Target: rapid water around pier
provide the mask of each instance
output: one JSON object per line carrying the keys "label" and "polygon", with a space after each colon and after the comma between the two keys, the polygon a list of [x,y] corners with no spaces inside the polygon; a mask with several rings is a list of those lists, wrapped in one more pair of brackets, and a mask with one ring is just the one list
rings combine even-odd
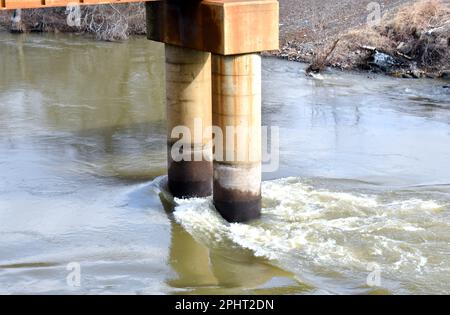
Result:
{"label": "rapid water around pier", "polygon": [[[277,171],[263,174],[263,216],[250,224],[227,224],[215,211],[210,199],[172,200],[165,188],[166,154],[163,47],[140,37],[122,43],[97,42],[77,35],[13,35],[0,33],[0,293],[58,293],[93,294],[97,293],[170,294],[309,294],[326,293],[349,294],[450,293],[450,90],[443,81],[395,79],[371,74],[328,71],[315,78],[304,76],[304,65],[271,58],[263,59],[263,125],[280,127],[280,165]],[[79,287],[68,281],[74,263],[80,266],[81,282]]]}

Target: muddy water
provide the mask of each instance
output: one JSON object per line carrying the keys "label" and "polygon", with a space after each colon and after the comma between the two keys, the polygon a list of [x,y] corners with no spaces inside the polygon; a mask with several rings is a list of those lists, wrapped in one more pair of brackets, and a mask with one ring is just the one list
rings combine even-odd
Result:
{"label": "muddy water", "polygon": [[[303,65],[272,59],[263,60],[263,123],[280,127],[280,166],[276,172],[264,174],[262,219],[250,224],[227,224],[214,211],[210,199],[172,200],[165,190],[165,122],[162,46],[137,38],[120,44],[94,42],[77,36],[16,36],[0,35],[0,293],[268,293],[281,294],[348,293],[450,293],[450,90],[443,88],[444,81],[401,80],[355,73],[328,72],[316,78],[306,78]],[[81,282],[78,288],[72,280],[73,263],[80,265]]]}

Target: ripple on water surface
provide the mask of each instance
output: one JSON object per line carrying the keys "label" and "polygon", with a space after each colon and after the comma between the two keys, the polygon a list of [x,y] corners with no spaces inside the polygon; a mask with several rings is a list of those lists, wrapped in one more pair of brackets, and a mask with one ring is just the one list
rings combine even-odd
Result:
{"label": "ripple on water surface", "polygon": [[[369,74],[328,71],[314,78],[304,76],[304,65],[271,58],[263,58],[263,124],[280,128],[280,168],[264,177],[263,190],[263,217],[249,224],[228,224],[215,212],[211,199],[176,200],[176,207],[164,200],[164,177],[148,182],[166,171],[166,145],[163,47],[140,37],[123,43],[99,43],[83,37],[71,35],[1,34],[0,39],[0,144],[0,293],[324,293],[449,293],[450,221],[450,145],[450,90],[443,87],[444,82],[433,80],[400,80]],[[82,270],[82,287],[73,289],[66,284],[69,262],[80,262]],[[368,287],[368,274],[380,278],[380,286]]]}
{"label": "ripple on water surface", "polygon": [[299,178],[285,178],[263,183],[263,202],[262,219],[249,224],[228,224],[215,211],[210,198],[183,200],[176,200],[175,217],[196,239],[212,248],[239,246],[250,250],[257,256],[265,257],[277,265],[296,274],[298,279],[323,290],[336,293],[342,292],[342,280],[346,285],[349,293],[366,293],[371,291],[367,286],[367,275],[379,267],[382,282],[381,286],[393,293],[415,292],[442,293],[448,292],[450,280],[450,267],[448,263],[450,236],[439,233],[449,229],[450,204],[444,201],[438,202],[432,199],[393,199],[385,195],[371,195],[340,192],[314,188]]}

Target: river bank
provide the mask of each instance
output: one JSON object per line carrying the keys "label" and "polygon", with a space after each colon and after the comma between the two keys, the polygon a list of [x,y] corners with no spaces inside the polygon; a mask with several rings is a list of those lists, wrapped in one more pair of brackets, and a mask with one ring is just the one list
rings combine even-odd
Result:
{"label": "river bank", "polygon": [[[309,63],[308,72],[318,72],[329,66],[345,70],[360,69],[387,73],[394,76],[407,78],[434,77],[450,78],[450,0],[386,0],[375,2],[368,0],[319,1],[315,0],[280,0],[280,50],[264,53],[289,60]],[[22,12],[20,22],[12,26],[10,21],[11,13],[0,12],[0,27],[21,31],[35,31],[93,33],[97,39],[110,41],[123,40],[132,35],[145,34],[145,17],[143,4],[120,4],[113,7],[111,5],[82,7],[81,25],[77,26],[67,26],[67,13],[65,9],[28,10]]]}
{"label": "river bank", "polygon": [[[286,59],[310,63],[310,72],[319,71],[328,66],[344,69],[360,69],[387,73],[394,76],[408,78],[431,77],[448,77],[450,66],[450,1],[428,0],[410,1],[412,0],[372,2],[368,1],[342,1],[338,4],[332,2],[302,1],[302,6],[294,6],[295,0],[280,1],[282,24],[280,28],[281,36],[281,50],[271,53]],[[301,22],[295,22],[295,18],[302,12],[305,17]],[[293,13],[291,8],[296,8]]]}

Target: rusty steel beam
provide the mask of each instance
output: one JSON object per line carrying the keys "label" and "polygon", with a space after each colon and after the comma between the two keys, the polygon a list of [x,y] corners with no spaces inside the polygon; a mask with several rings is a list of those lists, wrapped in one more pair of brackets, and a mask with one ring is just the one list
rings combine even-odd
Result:
{"label": "rusty steel beam", "polygon": [[221,55],[230,55],[275,50],[279,48],[279,37],[278,33],[279,23],[279,9],[277,0],[193,0],[189,1],[183,0],[166,0],[147,3],[147,19],[148,39],[183,47],[210,52]]}
{"label": "rusty steel beam", "polygon": [[0,0],[0,10],[19,9],[43,8],[56,7],[63,7],[69,5],[88,5],[109,4],[128,3],[133,2],[137,2],[156,1],[154,0]]}

